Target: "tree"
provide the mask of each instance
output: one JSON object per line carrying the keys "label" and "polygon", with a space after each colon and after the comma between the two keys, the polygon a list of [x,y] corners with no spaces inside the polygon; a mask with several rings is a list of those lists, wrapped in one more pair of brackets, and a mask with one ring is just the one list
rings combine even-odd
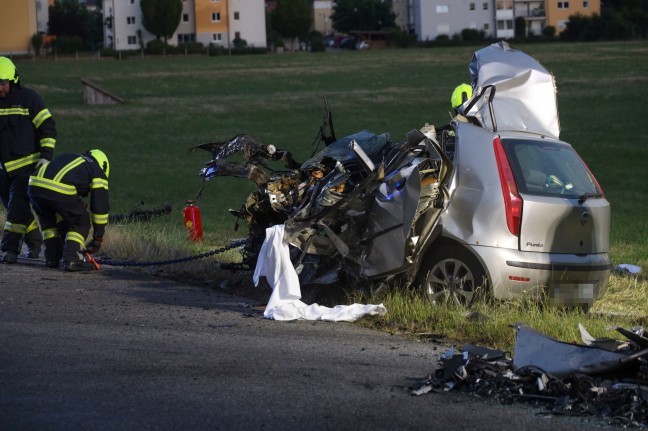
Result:
{"label": "tree", "polygon": [[307,33],[311,26],[311,15],[310,2],[307,0],[279,0],[276,6],[270,14],[270,22],[273,29],[277,32],[285,39],[289,39],[293,40],[298,37]]}
{"label": "tree", "polygon": [[178,27],[181,18],[182,8],[182,4],[181,0],[141,0],[140,6],[142,11],[143,19],[143,26],[158,39],[163,39],[166,46],[167,40],[171,37]]}
{"label": "tree", "polygon": [[49,12],[48,33],[57,36],[57,38],[73,38],[81,40],[81,49],[94,49],[101,43],[102,35],[102,24],[100,11],[91,12],[86,8],[79,4],[78,0],[59,0],[49,7]]}
{"label": "tree", "polygon": [[391,2],[380,0],[338,0],[335,4],[331,19],[333,23],[333,28],[339,32],[348,33],[352,31],[377,31],[394,28],[396,16],[392,10]]}

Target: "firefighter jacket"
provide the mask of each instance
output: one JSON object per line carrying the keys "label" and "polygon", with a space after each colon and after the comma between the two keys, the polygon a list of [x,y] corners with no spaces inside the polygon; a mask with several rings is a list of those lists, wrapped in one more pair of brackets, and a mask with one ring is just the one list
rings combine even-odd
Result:
{"label": "firefighter jacket", "polygon": [[62,154],[46,165],[40,168],[29,180],[29,197],[36,197],[64,203],[66,202],[75,203],[82,197],[90,196],[90,212],[94,236],[103,236],[108,219],[109,207],[108,180],[104,172],[95,160],[89,156],[76,154]]}
{"label": "firefighter jacket", "polygon": [[12,91],[4,98],[0,98],[0,161],[8,175],[12,177],[21,172],[32,170],[41,157],[51,161],[57,137],[54,119],[41,98],[36,92],[30,89],[12,84]]}

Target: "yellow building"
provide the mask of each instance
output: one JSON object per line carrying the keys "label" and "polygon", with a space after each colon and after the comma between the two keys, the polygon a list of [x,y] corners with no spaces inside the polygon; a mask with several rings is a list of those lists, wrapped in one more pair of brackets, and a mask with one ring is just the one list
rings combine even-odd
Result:
{"label": "yellow building", "polygon": [[5,53],[24,53],[29,52],[30,46],[30,38],[37,31],[35,2],[20,0],[4,0],[0,17],[0,52]]}
{"label": "yellow building", "polygon": [[601,0],[547,0],[545,5],[546,9],[546,25],[555,27],[558,33],[562,32],[565,28],[570,16],[578,14],[585,16],[591,16],[595,14],[600,14],[601,6]]}

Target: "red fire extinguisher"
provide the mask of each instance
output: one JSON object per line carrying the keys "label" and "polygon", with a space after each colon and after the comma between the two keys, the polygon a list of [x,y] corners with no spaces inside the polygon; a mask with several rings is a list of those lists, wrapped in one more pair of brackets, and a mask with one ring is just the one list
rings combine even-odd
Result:
{"label": "red fire extinguisher", "polygon": [[202,241],[202,230],[200,208],[192,202],[194,201],[188,200],[183,210],[184,225],[187,229],[189,234],[188,238],[193,241]]}

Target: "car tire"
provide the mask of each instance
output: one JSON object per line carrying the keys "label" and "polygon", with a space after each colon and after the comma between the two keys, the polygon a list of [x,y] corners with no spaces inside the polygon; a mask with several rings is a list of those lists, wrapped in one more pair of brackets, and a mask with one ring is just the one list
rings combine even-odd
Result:
{"label": "car tire", "polygon": [[421,265],[417,283],[423,295],[434,305],[445,305],[468,306],[478,300],[486,300],[490,295],[491,288],[484,269],[475,256],[461,246],[452,245],[433,250]]}

